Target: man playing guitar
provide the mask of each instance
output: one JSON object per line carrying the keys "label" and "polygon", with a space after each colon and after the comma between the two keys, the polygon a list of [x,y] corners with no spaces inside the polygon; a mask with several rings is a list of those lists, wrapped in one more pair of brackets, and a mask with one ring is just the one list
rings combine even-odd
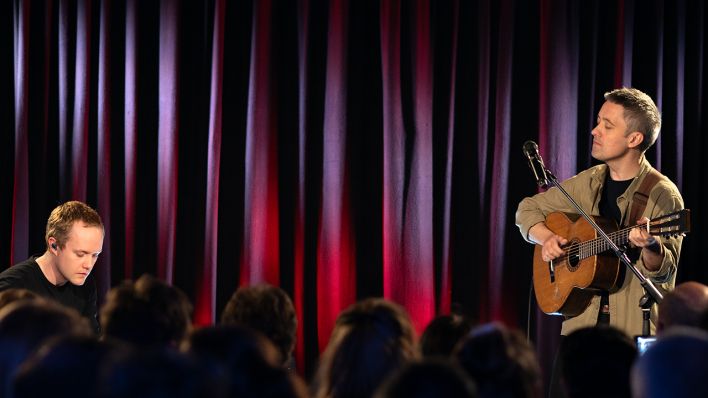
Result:
{"label": "man playing guitar", "polygon": [[[590,168],[563,182],[562,185],[587,213],[613,220],[619,225],[646,224],[649,220],[683,209],[683,200],[675,184],[652,168],[643,153],[656,141],[661,125],[660,113],[650,97],[635,88],[620,88],[604,94],[605,102],[598,113],[597,126],[593,129],[592,157],[604,163]],[[644,293],[639,281],[630,274],[626,278],[618,277],[616,286],[596,293],[585,310],[566,319],[563,323],[561,334],[566,335],[576,329],[605,322],[624,331],[630,336],[642,334],[642,315],[637,304]],[[552,188],[547,191],[521,200],[516,215],[516,223],[525,239],[541,246],[541,261],[550,262],[565,254],[569,240],[548,228],[545,217],[554,212],[577,213],[557,188]],[[671,290],[674,285],[682,240],[682,236],[664,237],[650,235],[646,228],[637,227],[629,230],[630,257],[645,276],[664,289]],[[652,179],[645,195],[645,207],[636,219],[629,219],[643,183],[648,177]],[[652,308],[651,331],[655,329],[656,308]]]}
{"label": "man playing guitar", "polygon": [[[620,88],[604,94],[605,101],[598,114],[597,125],[593,130],[592,157],[604,163],[581,172],[561,184],[587,214],[607,218],[618,225],[631,227],[636,224],[646,224],[646,228],[627,228],[628,255],[640,272],[660,288],[671,290],[674,286],[682,239],[681,235],[665,237],[651,235],[648,221],[683,210],[683,200],[675,184],[651,167],[643,153],[656,141],[661,127],[661,116],[654,102],[647,94],[632,88]],[[572,237],[561,235],[560,231],[567,231],[573,228],[558,228],[558,219],[567,219],[563,215],[554,212],[577,213],[558,188],[554,187],[547,191],[521,200],[516,215],[516,223],[526,241],[538,244],[534,262],[534,285],[538,299],[540,292],[537,282],[546,283],[544,293],[563,298],[570,297],[562,288],[578,294],[568,304],[560,305],[558,310],[545,310],[539,300],[539,306],[547,312],[563,314],[563,309],[571,308],[562,325],[561,335],[567,335],[578,329],[599,324],[610,324],[631,336],[642,335],[643,318],[639,303],[644,291],[638,279],[615,262],[615,273],[610,284],[578,288],[574,281],[567,282],[559,277],[582,274],[584,263],[590,262],[597,267],[584,274],[603,274],[599,259],[580,261],[582,244]],[[549,388],[549,396],[564,396],[559,379],[564,339],[561,338]],[[658,306],[652,305],[650,317],[650,330],[654,333]],[[556,268],[556,260],[562,266]],[[546,271],[537,273],[537,268]]]}

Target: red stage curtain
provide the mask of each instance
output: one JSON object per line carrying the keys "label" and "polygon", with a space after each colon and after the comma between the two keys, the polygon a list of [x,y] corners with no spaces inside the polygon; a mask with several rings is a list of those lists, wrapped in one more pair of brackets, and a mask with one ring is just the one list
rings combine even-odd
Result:
{"label": "red stage curtain", "polygon": [[[102,294],[123,280],[149,272],[183,289],[194,300],[196,324],[212,324],[238,285],[265,282],[281,286],[293,296],[299,320],[296,355],[300,370],[311,372],[340,311],[362,297],[385,296],[406,307],[419,332],[433,316],[457,309],[480,321],[498,320],[529,331],[544,359],[550,358],[558,331],[558,319],[538,313],[529,298],[532,247],[522,240],[513,224],[517,202],[536,190],[520,150],[524,140],[537,140],[548,166],[564,179],[589,166],[590,133],[604,92],[621,85],[634,85],[654,96],[664,115],[663,133],[647,157],[678,184],[698,226],[705,215],[700,208],[708,182],[702,161],[706,144],[704,59],[706,10],[702,2],[617,0],[613,1],[305,0],[211,1],[17,0],[0,5],[0,184],[0,255],[6,267],[44,249],[43,234],[47,215],[54,206],[69,199],[81,199],[98,208],[108,229],[103,253],[95,271]],[[678,280],[708,280],[697,249],[705,233],[698,229],[685,240]]]}

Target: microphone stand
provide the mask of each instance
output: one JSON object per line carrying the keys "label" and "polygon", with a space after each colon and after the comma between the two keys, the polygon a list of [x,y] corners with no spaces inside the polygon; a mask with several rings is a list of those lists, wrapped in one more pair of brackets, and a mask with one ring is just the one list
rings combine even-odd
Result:
{"label": "microphone stand", "polygon": [[546,168],[542,161],[538,156],[536,160],[545,173],[545,176],[540,176],[537,181],[540,187],[547,187],[549,183],[556,187],[569,201],[582,216],[597,232],[609,245],[616,255],[625,265],[639,280],[646,293],[641,299],[639,305],[642,311],[643,317],[642,331],[644,336],[649,336],[650,332],[649,322],[650,318],[650,309],[654,303],[659,303],[663,300],[663,296],[653,283],[642,274],[639,270],[629,259],[624,250],[620,249],[614,242],[579,205],[561,185],[556,177],[550,170]]}

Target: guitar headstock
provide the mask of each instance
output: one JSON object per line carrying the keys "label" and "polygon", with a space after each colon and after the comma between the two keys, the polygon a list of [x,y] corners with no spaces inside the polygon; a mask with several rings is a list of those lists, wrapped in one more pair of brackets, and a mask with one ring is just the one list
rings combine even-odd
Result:
{"label": "guitar headstock", "polygon": [[673,236],[684,235],[690,231],[690,209],[684,209],[677,212],[655,218],[649,222],[649,234],[656,236]]}

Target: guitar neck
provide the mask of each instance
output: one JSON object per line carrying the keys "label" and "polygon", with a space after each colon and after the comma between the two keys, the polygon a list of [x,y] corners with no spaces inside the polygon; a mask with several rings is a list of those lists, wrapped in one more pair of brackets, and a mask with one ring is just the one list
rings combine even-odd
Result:
{"label": "guitar neck", "polygon": [[[594,239],[581,243],[579,249],[579,257],[582,259],[586,258],[611,250],[610,244],[602,237],[599,237]],[[637,226],[635,226],[626,228],[607,234],[615,245],[622,246],[628,242],[629,231]]]}
{"label": "guitar neck", "polygon": [[[674,236],[683,235],[690,230],[690,210],[686,209],[685,209],[666,215],[658,217],[644,224],[636,225],[624,228],[607,234],[611,241],[618,246],[622,246],[627,243],[630,231],[634,228],[639,228],[646,229],[649,234],[655,236]],[[593,239],[575,244],[569,251],[568,255],[578,257],[581,259],[588,258],[607,251],[611,249],[611,245],[601,237],[598,237]]]}

